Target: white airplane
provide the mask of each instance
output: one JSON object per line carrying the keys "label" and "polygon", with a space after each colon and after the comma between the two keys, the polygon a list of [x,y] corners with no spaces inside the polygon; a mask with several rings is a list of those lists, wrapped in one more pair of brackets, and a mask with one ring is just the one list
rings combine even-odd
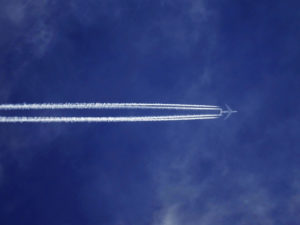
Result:
{"label": "white airplane", "polygon": [[225,118],[224,119],[224,120],[228,119],[231,115],[232,113],[236,113],[239,111],[233,110],[226,104],[225,105],[227,109],[228,110],[223,110],[222,108],[221,114],[227,114]]}

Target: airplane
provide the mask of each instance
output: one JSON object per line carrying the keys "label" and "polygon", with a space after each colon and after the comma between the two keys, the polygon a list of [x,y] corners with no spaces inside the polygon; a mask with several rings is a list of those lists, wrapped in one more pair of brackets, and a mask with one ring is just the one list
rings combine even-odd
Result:
{"label": "airplane", "polygon": [[228,110],[223,110],[222,109],[221,114],[227,114],[225,118],[224,119],[224,120],[228,119],[231,115],[232,113],[236,113],[239,111],[233,110],[226,104],[225,105],[227,109]]}

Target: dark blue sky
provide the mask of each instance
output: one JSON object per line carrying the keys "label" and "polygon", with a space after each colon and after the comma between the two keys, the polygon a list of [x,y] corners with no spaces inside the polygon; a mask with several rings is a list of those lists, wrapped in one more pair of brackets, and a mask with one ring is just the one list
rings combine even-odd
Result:
{"label": "dark blue sky", "polygon": [[300,89],[299,64],[300,17],[298,1],[202,0],[100,0],[44,0],[0,0],[0,103],[83,102],[150,102],[197,104],[229,105],[240,111],[228,120],[146,123],[83,124],[0,124],[0,225],[26,224],[39,225],[183,225],[247,225],[258,224],[263,225],[300,224],[300,110],[299,105]]}

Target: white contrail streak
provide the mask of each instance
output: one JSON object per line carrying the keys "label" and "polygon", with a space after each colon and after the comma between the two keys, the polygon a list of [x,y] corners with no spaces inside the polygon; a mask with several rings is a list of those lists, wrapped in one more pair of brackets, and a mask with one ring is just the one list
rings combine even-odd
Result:
{"label": "white contrail streak", "polygon": [[71,109],[76,110],[99,109],[146,109],[175,110],[193,110],[202,111],[206,110],[215,111],[219,111],[218,113],[208,114],[204,114],[176,115],[152,116],[130,116],[108,117],[55,117],[49,116],[45,117],[35,116],[0,116],[0,123],[48,123],[63,122],[67,123],[90,122],[136,122],[159,121],[167,121],[190,120],[217,119],[222,115],[222,108],[210,105],[199,105],[177,104],[148,103],[53,103],[29,104],[23,103],[25,104],[0,104],[0,110],[10,111],[17,110],[52,110]]}
{"label": "white contrail streak", "polygon": [[176,104],[172,104],[150,103],[59,103],[61,104],[53,103],[31,104],[27,104],[0,104],[0,110],[39,110],[48,109],[52,110],[61,109],[164,109],[187,110],[221,110],[221,108],[217,106],[207,105],[198,105]]}
{"label": "white contrail streak", "polygon": [[148,116],[126,117],[0,117],[0,123],[48,123],[63,122],[67,123],[90,122],[145,122],[164,121],[168,121],[191,120],[215,119],[221,117],[216,114],[209,114],[205,115],[197,115],[163,116]]}

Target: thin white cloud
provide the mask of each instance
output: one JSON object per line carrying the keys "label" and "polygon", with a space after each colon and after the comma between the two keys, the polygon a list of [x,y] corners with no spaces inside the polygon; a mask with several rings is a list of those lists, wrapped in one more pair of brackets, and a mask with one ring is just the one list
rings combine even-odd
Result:
{"label": "thin white cloud", "polygon": [[[216,132],[217,127],[212,127],[204,125],[196,129],[192,135],[188,132],[182,129],[180,133],[172,130],[166,131],[166,136],[169,136],[170,141],[169,152],[164,154],[157,165],[153,166],[152,172],[157,185],[158,198],[161,202],[161,210],[154,214],[153,225],[163,225],[170,221],[174,224],[199,225],[229,224],[233,218],[239,218],[239,224],[245,225],[256,224],[263,224],[270,225],[274,224],[274,219],[272,213],[279,205],[274,199],[269,190],[258,175],[245,170],[239,171],[233,171],[227,164],[229,160],[233,160],[224,154],[218,145],[214,148],[212,145],[212,139],[217,138],[216,142],[222,142],[225,138],[227,144],[234,143],[239,134],[239,127],[232,124],[229,134],[224,135],[222,131]],[[201,173],[201,164],[209,163]],[[240,146],[241,152],[245,148],[249,148],[248,144]],[[195,168],[199,171],[195,173]],[[263,100],[259,103],[263,104]]]}
{"label": "thin white cloud", "polygon": [[48,0],[38,1],[40,0],[30,0],[26,1],[20,0],[13,0],[9,1],[4,1],[1,5],[0,13],[1,13],[0,23],[7,28],[8,32],[3,34],[8,36],[7,40],[4,36],[3,41],[11,43],[10,52],[15,51],[15,54],[21,54],[24,52],[31,53],[35,57],[42,57],[46,52],[50,45],[50,44],[54,37],[54,25],[48,22],[54,20],[50,18],[55,16],[53,13],[53,7]]}
{"label": "thin white cloud", "polygon": [[28,33],[26,38],[28,43],[29,43],[32,45],[33,51],[35,54],[35,55],[40,57],[44,55],[52,42],[54,37],[54,32],[52,27],[46,25],[46,24],[42,22],[38,24],[37,24],[34,29],[33,29]]}
{"label": "thin white cloud", "polygon": [[155,219],[154,220],[154,225],[180,225],[178,215],[178,209],[177,205],[173,205],[166,209],[164,209],[164,211],[157,215]]}
{"label": "thin white cloud", "polygon": [[7,17],[8,20],[15,25],[21,25],[26,15],[26,3],[25,5],[24,1],[10,1],[6,3],[6,6],[4,2],[4,7],[2,7],[1,14],[2,12],[2,17]]}

